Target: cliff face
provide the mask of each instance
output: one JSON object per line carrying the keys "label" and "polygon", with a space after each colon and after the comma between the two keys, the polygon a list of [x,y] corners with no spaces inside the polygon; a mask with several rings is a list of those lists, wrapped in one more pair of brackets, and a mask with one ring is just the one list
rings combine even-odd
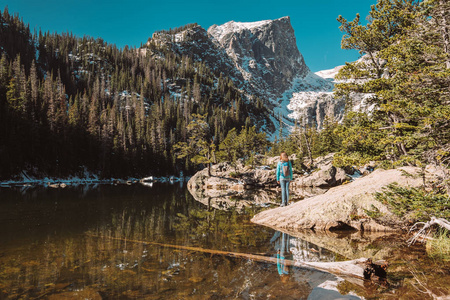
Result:
{"label": "cliff face", "polygon": [[225,50],[228,56],[233,62],[235,67],[239,70],[243,77],[248,83],[248,87],[262,95],[269,95],[274,99],[280,97],[286,90],[290,88],[295,77],[304,77],[310,71],[297,47],[294,31],[291,25],[289,16],[275,20],[264,21],[249,23],[243,23],[231,21],[220,26],[214,25],[208,29],[208,33],[212,38],[215,44]]}
{"label": "cliff face", "polygon": [[341,98],[336,98],[332,92],[319,92],[309,91],[307,92],[301,92],[294,94],[290,100],[290,102],[287,106],[288,109],[294,111],[288,115],[290,117],[297,120],[302,120],[302,123],[319,128],[323,128],[324,122],[327,116],[331,120],[342,120],[345,110],[345,99]]}

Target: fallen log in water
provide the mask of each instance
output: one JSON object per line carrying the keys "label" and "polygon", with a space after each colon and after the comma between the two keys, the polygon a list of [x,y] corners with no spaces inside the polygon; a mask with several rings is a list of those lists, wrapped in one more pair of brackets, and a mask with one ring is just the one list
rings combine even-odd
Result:
{"label": "fallen log in water", "polygon": [[[366,279],[377,280],[386,278],[386,270],[388,266],[387,261],[380,261],[374,262],[369,258],[361,258],[353,260],[338,262],[304,262],[285,259],[282,263],[287,266],[292,266],[311,269],[328,273],[342,277],[350,277],[360,279]],[[93,237],[107,239],[118,240],[127,242],[138,243],[185,250],[207,253],[232,257],[248,259],[256,261],[276,264],[280,262],[276,257],[267,256],[244,253],[226,251],[179,245],[167,244],[157,242],[136,240],[107,236],[103,236],[87,234],[88,236]]]}

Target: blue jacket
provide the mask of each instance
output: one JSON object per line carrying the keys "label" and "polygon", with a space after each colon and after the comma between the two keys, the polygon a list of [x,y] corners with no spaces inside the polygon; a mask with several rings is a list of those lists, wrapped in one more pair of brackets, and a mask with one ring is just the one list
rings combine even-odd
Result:
{"label": "blue jacket", "polygon": [[289,159],[288,164],[289,164],[290,176],[286,177],[283,175],[282,168],[283,161],[279,161],[277,167],[276,173],[276,177],[277,181],[280,181],[281,179],[286,180],[292,180],[293,178],[293,173],[291,161]]}

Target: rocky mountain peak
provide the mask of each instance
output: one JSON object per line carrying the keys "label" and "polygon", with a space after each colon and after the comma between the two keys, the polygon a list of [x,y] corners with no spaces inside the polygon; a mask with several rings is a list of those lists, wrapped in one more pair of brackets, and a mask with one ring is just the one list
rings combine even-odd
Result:
{"label": "rocky mountain peak", "polygon": [[208,29],[208,33],[210,33],[216,40],[221,41],[227,39],[227,35],[228,35],[234,32],[251,31],[259,31],[275,23],[290,23],[290,17],[284,17],[279,19],[273,20],[266,20],[254,22],[240,22],[230,21],[222,25],[213,25]]}
{"label": "rocky mountain peak", "polygon": [[294,31],[291,25],[289,16],[274,20],[267,20],[247,23],[231,21],[219,26],[215,24],[208,29],[208,33],[216,45],[224,49],[244,78],[249,84],[255,92],[264,90],[264,94],[268,94],[274,99],[280,97],[283,92],[290,87],[294,78],[301,76],[305,77],[309,70],[304,61],[303,57],[297,47]]}

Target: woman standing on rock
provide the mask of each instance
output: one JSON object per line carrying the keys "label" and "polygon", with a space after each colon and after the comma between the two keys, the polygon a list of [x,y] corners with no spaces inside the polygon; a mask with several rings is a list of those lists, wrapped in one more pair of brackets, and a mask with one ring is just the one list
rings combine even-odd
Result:
{"label": "woman standing on rock", "polygon": [[278,184],[280,184],[281,188],[282,198],[282,202],[281,206],[285,206],[288,205],[289,197],[289,184],[290,182],[293,178],[292,165],[286,153],[287,152],[281,152],[280,156],[280,160],[278,163],[277,167],[276,176]]}

